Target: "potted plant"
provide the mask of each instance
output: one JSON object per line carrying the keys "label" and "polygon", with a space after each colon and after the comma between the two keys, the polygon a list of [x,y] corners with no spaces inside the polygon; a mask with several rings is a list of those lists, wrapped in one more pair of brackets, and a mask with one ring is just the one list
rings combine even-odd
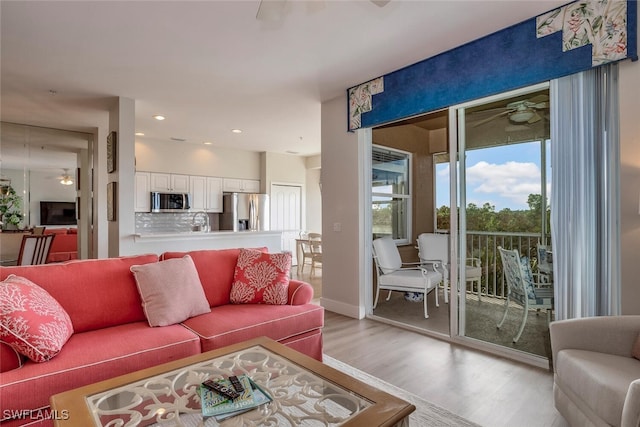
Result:
{"label": "potted plant", "polygon": [[18,229],[18,227],[22,221],[23,217],[21,211],[22,199],[15,191],[12,186],[8,185],[9,186],[3,186],[0,192],[0,221],[1,219],[3,229]]}

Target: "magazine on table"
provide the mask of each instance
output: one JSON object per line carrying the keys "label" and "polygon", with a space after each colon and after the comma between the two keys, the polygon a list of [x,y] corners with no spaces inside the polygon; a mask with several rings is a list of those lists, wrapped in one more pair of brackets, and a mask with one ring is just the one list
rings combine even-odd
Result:
{"label": "magazine on table", "polygon": [[[203,385],[200,386],[200,393],[202,405],[202,416],[207,417],[213,416],[219,421],[246,412],[271,401],[272,399],[268,394],[246,375],[241,375],[237,377],[244,390],[234,400]],[[230,380],[227,378],[216,380],[216,382],[226,387],[233,388]]]}

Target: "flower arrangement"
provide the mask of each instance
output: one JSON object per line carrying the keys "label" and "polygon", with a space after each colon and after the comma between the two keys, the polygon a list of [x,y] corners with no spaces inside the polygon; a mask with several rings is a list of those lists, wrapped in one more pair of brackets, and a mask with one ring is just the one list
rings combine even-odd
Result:
{"label": "flower arrangement", "polygon": [[17,227],[22,222],[23,216],[21,212],[22,201],[22,197],[18,196],[15,190],[12,186],[8,185],[9,186],[3,186],[0,192],[0,218],[3,228],[7,228],[8,224]]}

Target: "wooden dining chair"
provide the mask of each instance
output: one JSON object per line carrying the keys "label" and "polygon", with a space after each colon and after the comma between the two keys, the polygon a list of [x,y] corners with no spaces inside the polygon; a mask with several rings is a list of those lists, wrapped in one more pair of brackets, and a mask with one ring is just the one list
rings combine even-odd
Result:
{"label": "wooden dining chair", "polygon": [[48,234],[44,235],[24,235],[22,241],[17,263],[17,265],[34,265],[46,263],[46,260],[50,251],[52,242],[55,237],[55,234]]}

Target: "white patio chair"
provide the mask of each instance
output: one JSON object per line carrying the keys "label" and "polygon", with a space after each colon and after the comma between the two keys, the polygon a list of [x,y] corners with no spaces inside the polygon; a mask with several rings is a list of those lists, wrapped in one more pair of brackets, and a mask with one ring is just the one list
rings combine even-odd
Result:
{"label": "white patio chair", "polygon": [[[449,270],[450,266],[449,257],[449,236],[444,234],[430,233],[421,233],[417,239],[418,256],[423,264],[436,271],[442,274],[444,289],[445,303],[448,303],[449,299],[448,284],[449,286]],[[482,271],[480,259],[476,258],[467,258],[466,262],[465,271],[466,282],[471,282],[471,291],[475,282],[478,297],[480,300],[481,294],[481,283]]]}
{"label": "white patio chair", "polygon": [[518,332],[513,340],[514,344],[518,341],[524,329],[530,309],[545,309],[547,312],[547,322],[550,323],[551,317],[551,312],[554,302],[553,289],[548,287],[544,288],[536,287],[533,278],[529,261],[526,257],[520,258],[518,250],[507,250],[498,246],[503,266],[504,275],[508,288],[508,293],[505,302],[505,309],[501,321],[496,325],[499,330],[505,321],[511,302],[514,302],[523,307],[523,312],[521,324]]}
{"label": "white patio chair", "polygon": [[[384,237],[373,240],[373,254],[376,265],[377,279],[377,289],[373,309],[377,306],[380,290],[389,290],[386,300],[390,299],[392,291],[411,292],[420,293],[424,295],[424,317],[428,319],[427,300],[427,294],[434,290],[442,280],[442,275],[438,272],[429,270],[418,263],[402,263],[398,249],[394,241],[389,237]],[[435,293],[436,306],[439,307],[438,292]]]}

